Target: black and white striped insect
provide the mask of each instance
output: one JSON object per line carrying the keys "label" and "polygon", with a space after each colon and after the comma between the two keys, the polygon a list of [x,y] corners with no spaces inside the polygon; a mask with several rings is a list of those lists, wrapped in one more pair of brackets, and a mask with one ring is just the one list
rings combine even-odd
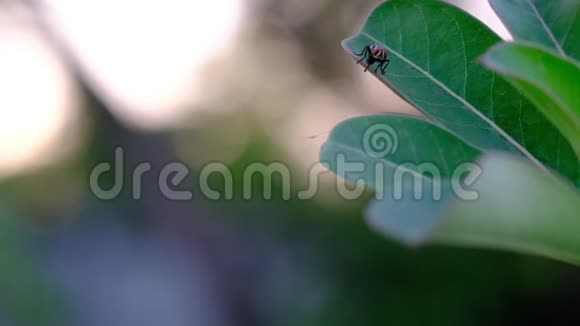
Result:
{"label": "black and white striped insect", "polygon": [[381,71],[383,75],[390,62],[387,58],[388,58],[389,51],[383,46],[379,44],[373,44],[371,45],[367,45],[360,54],[355,54],[361,58],[357,61],[357,65],[358,64],[365,60],[367,65],[364,71],[366,72],[369,68],[369,67],[375,63],[379,63],[378,64],[375,69],[375,72]]}

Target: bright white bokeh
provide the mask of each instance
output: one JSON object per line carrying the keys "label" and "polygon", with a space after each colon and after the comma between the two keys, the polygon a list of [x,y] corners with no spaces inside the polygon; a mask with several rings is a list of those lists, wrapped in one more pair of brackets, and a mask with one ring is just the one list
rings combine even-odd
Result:
{"label": "bright white bokeh", "polygon": [[[96,89],[119,118],[134,126],[152,129],[170,127],[184,121],[183,117],[189,115],[194,103],[202,97],[200,90],[204,81],[201,70],[210,60],[228,55],[244,17],[242,0],[183,1],[177,0],[123,1],[103,0],[97,1],[45,0],[49,25],[80,62],[84,71]],[[79,103],[75,101],[75,87],[65,67],[51,47],[43,41],[42,33],[35,32],[29,23],[31,18],[21,10],[0,10],[0,154],[0,177],[14,174],[55,161],[74,141],[80,141],[79,136],[70,134],[71,125],[78,116]]]}
{"label": "bright white bokeh", "polygon": [[[204,90],[208,63],[220,59],[238,59],[233,52],[236,48],[237,34],[246,18],[244,0],[184,1],[180,0],[114,1],[45,0],[50,25],[80,61],[84,72],[118,117],[134,126],[151,129],[171,127],[186,121],[195,105],[209,95]],[[77,137],[67,131],[78,112],[79,104],[74,102],[74,87],[63,65],[58,58],[36,33],[25,27],[7,23],[7,19],[0,17],[0,111],[0,176],[12,174],[56,158]],[[296,104],[295,116],[287,118],[287,127],[282,134],[293,143],[301,143],[308,136],[326,131],[345,116],[357,113],[338,109],[336,103],[342,103],[344,99],[329,93],[306,95],[304,101]],[[486,1],[465,1],[461,5],[489,25],[503,37],[510,37]],[[318,142],[325,140],[324,134],[319,139],[307,141],[315,145],[307,156],[304,149],[289,150],[308,164],[317,159]],[[261,84],[277,100],[285,93],[285,89],[275,89],[278,85],[259,83],[246,83],[248,88]],[[379,81],[372,80],[371,85],[365,84],[364,90],[376,89],[383,101],[385,88]],[[304,119],[303,112],[328,112],[315,119]],[[294,72],[298,77],[307,73],[298,67]],[[321,111],[320,99],[326,99],[326,109]],[[375,97],[365,94],[372,102]],[[377,96],[375,101],[383,107]],[[355,86],[360,81],[352,81]]]}
{"label": "bright white bokeh", "polygon": [[30,168],[43,165],[55,159],[74,144],[70,143],[77,137],[68,137],[69,143],[57,144],[58,139],[64,136],[63,133],[75,117],[74,106],[73,86],[64,67],[40,38],[32,31],[18,26],[4,17],[0,17],[0,177],[24,171]]}
{"label": "bright white bokeh", "polygon": [[157,0],[111,0],[89,1],[67,0],[44,0],[48,5],[51,24],[74,52],[104,98],[119,117],[134,126],[153,129],[168,127],[183,120],[199,96],[204,80],[201,69],[210,60],[225,54],[231,47],[244,16],[243,0],[213,0],[209,1]]}
{"label": "bright white bokeh", "polygon": [[502,38],[507,40],[512,39],[512,37],[491,7],[488,0],[445,0],[463,9],[484,23],[489,27]]}

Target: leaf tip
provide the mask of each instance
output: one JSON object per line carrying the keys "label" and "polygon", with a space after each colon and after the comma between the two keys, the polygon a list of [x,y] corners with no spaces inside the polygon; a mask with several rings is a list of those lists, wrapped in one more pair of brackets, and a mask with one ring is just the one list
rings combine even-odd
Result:
{"label": "leaf tip", "polygon": [[341,46],[344,50],[345,51],[349,54],[354,57],[354,51],[350,48],[348,44],[352,37],[348,38],[347,38],[342,41],[341,42]]}

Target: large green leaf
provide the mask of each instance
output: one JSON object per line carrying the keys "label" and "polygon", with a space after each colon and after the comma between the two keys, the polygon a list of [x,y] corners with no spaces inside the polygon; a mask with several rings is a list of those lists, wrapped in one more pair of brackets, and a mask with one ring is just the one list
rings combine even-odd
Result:
{"label": "large green leaf", "polygon": [[[410,115],[390,114],[378,114],[380,115],[363,116],[349,119],[342,122],[333,129],[328,139],[322,147],[320,155],[320,160],[340,176],[355,181],[360,180],[364,181],[366,187],[377,189],[384,185],[391,185],[396,178],[397,173],[407,172],[420,178],[431,179],[435,177],[444,178],[452,176],[455,168],[463,163],[475,161],[481,152],[454,135],[428,121]],[[376,173],[378,168],[381,174]]]}
{"label": "large green leaf", "polygon": [[545,46],[557,52],[564,57],[568,56],[580,61],[580,1],[576,0],[490,0],[491,5],[516,40],[528,41]]}
{"label": "large green leaf", "polygon": [[508,43],[493,48],[481,59],[487,67],[501,74],[532,101],[568,138],[575,150],[578,157],[580,157],[580,66],[574,62],[566,60],[548,51],[528,45]]}
{"label": "large green leaf", "polygon": [[[479,196],[477,200],[462,200],[449,192],[447,197],[439,201],[428,198],[418,201],[408,195],[402,200],[393,200],[390,196],[372,203],[367,212],[369,223],[378,231],[412,245],[428,242],[508,250],[545,256],[580,265],[580,238],[577,233],[580,228],[580,195],[565,182],[553,176],[541,172],[527,162],[505,154],[492,153],[484,157],[480,165],[483,173],[474,185],[472,190],[477,191]],[[408,188],[409,194],[414,189]]]}
{"label": "large green leaf", "polygon": [[406,100],[442,126],[474,146],[483,150],[500,150],[524,155],[539,167],[549,166],[567,177],[575,183],[578,181],[578,161],[571,146],[555,127],[515,89],[500,77],[475,62],[478,57],[500,40],[489,28],[464,12],[450,5],[434,0],[391,0],[380,5],[372,12],[361,31],[356,35],[344,41],[343,45],[351,54],[358,53],[369,44],[380,43],[390,51],[389,58],[391,62],[385,75],[376,75]]}

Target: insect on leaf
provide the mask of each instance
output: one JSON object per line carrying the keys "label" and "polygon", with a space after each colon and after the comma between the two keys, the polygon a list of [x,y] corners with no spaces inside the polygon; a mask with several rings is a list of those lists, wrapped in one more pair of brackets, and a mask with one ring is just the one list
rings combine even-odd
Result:
{"label": "insect on leaf", "polygon": [[483,151],[498,150],[522,155],[542,169],[552,168],[576,184],[579,178],[578,160],[569,142],[551,122],[504,79],[476,62],[477,58],[493,45],[499,42],[500,38],[481,22],[454,6],[436,0],[391,0],[379,5],[370,15],[360,32],[344,41],[342,46],[358,60],[354,53],[360,53],[365,46],[377,43],[389,49],[391,62],[385,74],[376,74],[380,79],[407,101],[424,113],[437,124],[453,133],[475,147]]}

